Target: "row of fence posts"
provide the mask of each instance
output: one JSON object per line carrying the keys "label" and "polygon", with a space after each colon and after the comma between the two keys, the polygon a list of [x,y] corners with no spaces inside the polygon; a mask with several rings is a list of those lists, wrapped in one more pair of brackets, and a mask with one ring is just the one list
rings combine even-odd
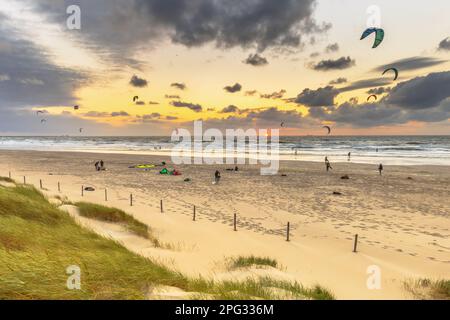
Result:
{"label": "row of fence posts", "polygon": [[[289,221],[287,224],[286,235],[286,241],[289,242],[291,237],[290,233],[291,229],[291,225]],[[357,233],[354,238],[353,253],[357,253],[358,238],[359,236]],[[234,231],[237,232],[237,215],[238,214],[234,213],[233,226]],[[195,222],[197,218],[197,208],[194,204],[193,209],[193,221]],[[163,200],[160,200],[160,212],[164,214]],[[108,201],[108,191],[106,188],[104,194],[105,201]],[[130,205],[132,208],[133,204],[133,194],[130,194]],[[81,188],[81,196],[84,197],[84,184]],[[61,187],[60,182],[57,183],[58,191],[59,192],[61,192]],[[40,188],[42,191],[43,187],[43,182],[41,178],[40,180]],[[26,184],[26,176],[23,176],[23,183]],[[9,177],[11,180],[11,172],[9,172]]]}

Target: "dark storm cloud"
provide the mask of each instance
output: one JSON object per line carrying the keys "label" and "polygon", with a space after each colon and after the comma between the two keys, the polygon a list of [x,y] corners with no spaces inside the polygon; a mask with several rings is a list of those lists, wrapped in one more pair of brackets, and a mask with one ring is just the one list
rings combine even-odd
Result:
{"label": "dark storm cloud", "polygon": [[311,67],[314,70],[319,71],[340,70],[341,70],[353,67],[355,65],[355,61],[353,60],[348,56],[349,57],[342,57],[338,59],[334,60],[330,59],[321,61],[316,64],[312,64]]}
{"label": "dark storm cloud", "polygon": [[294,102],[300,104],[310,107],[315,107],[330,106],[334,105],[334,100],[340,91],[332,86],[326,86],[326,87],[315,89],[317,90],[306,89],[301,92],[297,97]]}
{"label": "dark storm cloud", "polygon": [[238,107],[233,105],[231,105],[227,107],[222,110],[221,113],[239,113],[240,111]]}
{"label": "dark storm cloud", "polygon": [[175,107],[186,108],[187,108],[195,112],[201,112],[203,109],[201,105],[197,104],[190,103],[178,101],[172,101],[170,104]]}
{"label": "dark storm cloud", "polygon": [[347,79],[342,77],[338,78],[329,82],[330,85],[342,84],[347,82]]}
{"label": "dark storm cloud", "polygon": [[439,43],[438,48],[440,50],[445,51],[449,51],[450,49],[450,37],[448,37],[444,39]]}
{"label": "dark storm cloud", "polygon": [[[0,22],[0,106],[4,107],[43,106],[66,106],[75,104],[77,99],[73,93],[79,88],[88,82],[89,76],[88,74],[54,65],[41,48],[27,41],[19,40],[19,36],[12,30],[7,29]],[[0,15],[0,20],[8,20],[7,17]]]}
{"label": "dark storm cloud", "polygon": [[450,97],[450,71],[446,71],[444,72],[432,73],[424,77],[418,77],[408,81],[402,82],[392,89],[386,100],[390,104],[396,105],[406,109],[424,109],[436,107],[438,105],[444,100]]}
{"label": "dark storm cloud", "polygon": [[172,82],[171,87],[181,90],[184,90],[188,87],[183,83],[173,83]]}
{"label": "dark storm cloud", "polygon": [[[125,3],[120,0],[73,0],[69,4],[79,4],[82,9],[82,32],[77,36],[88,41],[90,46],[96,46],[100,49],[108,48],[117,59],[125,57],[124,52],[133,52],[134,48],[143,44],[153,44],[168,37],[172,42],[192,47],[213,43],[218,47],[225,48],[239,47],[246,48],[254,48],[260,52],[268,48],[292,47],[297,48],[302,46],[306,37],[326,32],[332,25],[325,23],[318,24],[313,18],[316,0],[254,0],[250,1],[232,0],[211,1],[211,0],[131,0]],[[23,0],[45,15],[52,21],[62,25],[67,19],[65,12],[68,3],[63,0],[43,0],[39,1]]]}
{"label": "dark storm cloud", "polygon": [[389,68],[395,67],[400,71],[408,71],[420,69],[429,67],[441,64],[446,62],[446,60],[442,60],[434,58],[428,57],[412,57],[398,60],[378,67],[374,69],[374,71],[381,72]]}
{"label": "dark storm cloud", "polygon": [[286,93],[286,90],[282,89],[282,90],[268,94],[261,94],[260,97],[264,99],[282,99]]}
{"label": "dark storm cloud", "polygon": [[335,44],[330,44],[325,48],[325,52],[327,53],[331,53],[339,51],[339,47],[338,43],[333,43]]}
{"label": "dark storm cloud", "polygon": [[[339,124],[350,125],[357,127],[368,127],[383,126],[407,123],[411,121],[428,122],[440,122],[450,120],[450,71],[433,73],[423,77],[419,77],[400,83],[389,92],[386,98],[378,102],[372,103],[357,104],[353,103],[344,103],[338,107],[318,108],[310,108],[310,116],[316,119],[335,122]],[[387,88],[376,88],[376,90],[382,90],[387,91]]]}
{"label": "dark storm cloud", "polygon": [[134,87],[143,88],[143,87],[147,87],[148,83],[146,79],[141,78],[135,75],[133,75],[129,83],[131,85]]}
{"label": "dark storm cloud", "polygon": [[268,60],[262,56],[257,53],[255,54],[250,54],[248,58],[243,62],[246,64],[248,64],[254,66],[263,66],[268,64]]}
{"label": "dark storm cloud", "polygon": [[224,87],[224,90],[230,93],[235,93],[241,91],[242,87],[239,83],[237,83],[232,86],[228,86]]}

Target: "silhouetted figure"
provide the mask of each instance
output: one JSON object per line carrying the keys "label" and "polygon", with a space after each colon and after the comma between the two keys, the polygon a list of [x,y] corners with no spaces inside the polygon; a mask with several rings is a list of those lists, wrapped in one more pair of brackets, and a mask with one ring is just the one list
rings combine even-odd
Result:
{"label": "silhouetted figure", "polygon": [[239,170],[238,166],[235,167],[235,172],[238,172]]}
{"label": "silhouetted figure", "polygon": [[220,172],[217,170],[215,173],[215,184],[218,184],[220,182],[221,176]]}
{"label": "silhouetted figure", "polygon": [[329,159],[328,161],[328,157],[325,157],[326,170],[328,173],[328,171],[333,169],[331,165]]}
{"label": "silhouetted figure", "polygon": [[381,176],[384,169],[383,165],[381,163],[378,168],[380,176]]}
{"label": "silhouetted figure", "polygon": [[100,162],[100,166],[99,170],[101,171],[105,170],[104,165],[104,163],[102,159]]}
{"label": "silhouetted figure", "polygon": [[351,152],[349,152],[348,155],[348,161],[351,161]]}
{"label": "silhouetted figure", "polygon": [[97,171],[101,170],[98,168],[100,168],[100,164],[98,160],[96,163],[95,161],[95,170]]}

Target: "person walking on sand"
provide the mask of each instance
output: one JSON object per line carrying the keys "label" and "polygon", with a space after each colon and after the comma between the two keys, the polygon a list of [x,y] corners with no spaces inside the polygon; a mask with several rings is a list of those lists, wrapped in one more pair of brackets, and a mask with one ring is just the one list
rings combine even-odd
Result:
{"label": "person walking on sand", "polygon": [[221,178],[221,175],[219,171],[217,170],[215,173],[215,184],[218,184]]}
{"label": "person walking on sand", "polygon": [[348,155],[348,162],[352,161],[351,160],[351,152],[349,152]]}
{"label": "person walking on sand", "polygon": [[99,161],[95,162],[95,170],[98,171],[99,171]]}
{"label": "person walking on sand", "polygon": [[382,176],[382,173],[384,169],[383,164],[380,164],[378,168],[380,176]]}
{"label": "person walking on sand", "polygon": [[329,159],[328,161],[328,157],[325,157],[326,170],[328,173],[330,169],[331,170],[333,169],[331,165]]}
{"label": "person walking on sand", "polygon": [[100,162],[100,167],[99,171],[101,171],[105,170],[104,166],[104,162],[102,159]]}

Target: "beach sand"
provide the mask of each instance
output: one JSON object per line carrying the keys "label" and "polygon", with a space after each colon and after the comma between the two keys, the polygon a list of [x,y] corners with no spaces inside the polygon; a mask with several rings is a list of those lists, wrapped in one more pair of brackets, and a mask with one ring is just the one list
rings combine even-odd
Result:
{"label": "beach sand", "polygon": [[[41,179],[47,196],[64,195],[71,201],[88,201],[121,208],[149,226],[162,243],[172,244],[169,249],[155,248],[135,237],[118,237],[127,248],[173,267],[188,275],[209,277],[217,279],[238,279],[253,274],[268,274],[285,279],[296,280],[307,286],[319,284],[331,290],[338,299],[407,299],[413,297],[404,288],[404,282],[417,278],[450,279],[450,166],[386,166],[381,178],[376,166],[348,163],[333,163],[334,170],[326,173],[324,164],[295,161],[282,162],[279,176],[261,176],[258,166],[240,166],[240,172],[229,172],[224,169],[234,166],[183,165],[175,167],[184,173],[180,177],[158,175],[158,168],[147,171],[127,168],[133,164],[166,162],[171,169],[170,159],[162,156],[23,151],[0,151],[0,176],[7,176],[10,171],[13,179],[20,183],[26,175],[26,182],[39,187]],[[254,269],[229,272],[225,266],[226,258],[244,255],[267,256],[275,259],[282,265],[282,269]],[[368,267],[377,265],[381,271],[381,290],[371,290],[367,288]],[[94,162],[101,159],[105,160],[107,171],[97,173],[94,169]],[[212,185],[216,168],[222,172],[222,179],[219,185]],[[359,234],[358,253],[353,253],[354,235]],[[288,221],[291,226],[290,242],[286,242],[286,228]],[[80,193],[82,186],[93,186],[96,191]],[[237,233],[233,229],[233,215],[237,213]],[[164,213],[160,213],[160,200],[164,200]],[[193,221],[193,209],[196,205],[196,222]],[[349,175],[350,180],[341,180],[342,175]],[[108,191],[108,202],[105,201],[105,187]],[[133,194],[133,207],[130,206],[130,194]],[[121,234],[116,230],[110,236]],[[62,189],[58,193],[58,181]],[[343,195],[332,195],[338,191]]]}

